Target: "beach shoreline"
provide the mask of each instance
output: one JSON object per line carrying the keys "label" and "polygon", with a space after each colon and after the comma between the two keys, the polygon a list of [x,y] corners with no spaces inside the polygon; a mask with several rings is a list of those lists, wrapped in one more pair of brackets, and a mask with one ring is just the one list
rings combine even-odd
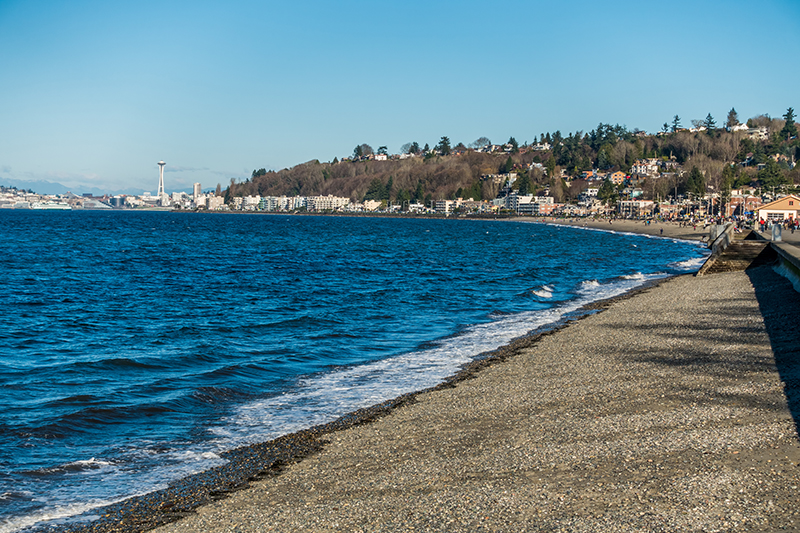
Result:
{"label": "beach shoreline", "polygon": [[581,218],[571,219],[540,217],[542,218],[520,217],[510,219],[512,221],[545,224],[557,226],[566,226],[583,229],[607,231],[620,233],[635,234],[683,240],[700,241],[706,241],[710,233],[707,226],[667,221],[644,221],[624,219],[603,219]]}
{"label": "beach shoreline", "polygon": [[427,391],[370,423],[326,435],[327,443],[319,452],[250,487],[157,531],[161,533],[197,531],[474,531],[480,528],[490,531],[728,531],[797,530],[800,447],[796,427],[797,371],[794,329],[787,319],[800,308],[800,296],[786,292],[787,282],[767,267],[704,277],[678,276],[625,299],[611,301],[608,308],[543,337],[513,356],[451,387]]}
{"label": "beach shoreline", "polygon": [[[689,280],[688,286],[697,285],[698,279],[689,275],[663,280],[595,305],[595,309],[585,309],[578,317],[543,332],[518,340],[469,365],[457,375],[436,387],[409,394],[351,414],[329,424],[282,437],[269,442],[228,452],[230,463],[224,467],[189,477],[167,489],[102,509],[102,519],[68,530],[73,531],[148,531],[161,524],[167,524],[158,531],[228,530],[235,523],[247,531],[287,530],[334,531],[359,530],[396,530],[401,528],[384,521],[362,523],[365,518],[363,511],[357,521],[337,526],[340,522],[318,516],[319,508],[304,517],[282,522],[273,522],[275,513],[269,513],[272,518],[257,525],[251,519],[240,524],[238,512],[264,512],[264,505],[272,506],[274,492],[264,501],[263,487],[273,485],[284,487],[288,476],[320,467],[324,474],[331,449],[344,435],[385,431],[386,421],[410,410],[432,410],[422,405],[433,396],[450,393],[479,382],[487,369],[494,373],[507,369],[511,362],[526,358],[546,339],[557,338],[575,330],[575,325],[595,320],[597,310],[626,306],[621,302],[632,300],[681,279]],[[676,228],[664,232],[664,238],[683,238],[694,240],[701,238],[692,228]],[[615,223],[593,229],[640,233],[643,225]],[[346,470],[348,478],[360,478],[359,469],[351,465]],[[296,505],[304,500],[307,487],[294,494]],[[796,429],[786,448],[795,451],[797,438]],[[447,530],[471,530],[471,526],[462,523]],[[451,417],[460,418],[464,416],[463,409],[448,412]],[[662,236],[658,225],[653,225],[649,235]],[[351,447],[360,448],[361,438],[349,441]],[[422,521],[422,506],[416,505],[414,512]],[[527,522],[523,529],[512,527],[498,530],[525,530],[531,523]],[[281,497],[291,507],[291,498],[284,493]],[[353,489],[342,488],[339,492],[344,496]],[[793,458],[795,467],[800,459],[799,455]],[[639,522],[639,529],[647,530],[643,522]],[[591,227],[573,222],[574,227]],[[339,501],[343,508],[347,506],[345,501]],[[608,529],[607,516],[603,528]],[[575,523],[574,530],[582,529]],[[486,514],[495,514],[490,508]],[[316,473],[309,476],[324,477]],[[544,527],[544,521],[536,526]]]}
{"label": "beach shoreline", "polygon": [[416,402],[418,397],[424,394],[456,387],[459,383],[473,379],[477,374],[524,352],[545,336],[552,335],[574,323],[609,307],[615,302],[631,298],[669,279],[659,278],[645,283],[620,295],[592,302],[575,311],[568,313],[555,323],[549,324],[475,359],[435,386],[404,394],[398,397],[347,414],[331,422],[284,435],[268,441],[233,449],[219,455],[229,462],[224,465],[180,479],[166,488],[95,509],[85,514],[94,518],[91,522],[84,521],[61,528],[40,527],[42,531],[63,531],[71,533],[94,533],[151,531],[194,514],[198,508],[225,499],[237,492],[250,488],[251,483],[281,475],[285,467],[307,459],[323,449],[330,435],[373,422],[388,415],[396,409]]}

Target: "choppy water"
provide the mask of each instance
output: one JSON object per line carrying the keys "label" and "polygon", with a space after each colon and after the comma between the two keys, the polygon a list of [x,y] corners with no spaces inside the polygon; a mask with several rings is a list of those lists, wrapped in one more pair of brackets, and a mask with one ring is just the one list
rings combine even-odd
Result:
{"label": "choppy water", "polygon": [[697,269],[705,252],[694,243],[514,222],[192,214],[140,212],[53,212],[0,210],[0,533],[17,531],[36,524],[57,523],[101,505],[160,488],[177,478],[221,464],[219,452],[331,420],[345,413],[436,384],[473,358],[558,319],[587,303],[627,291],[650,279]]}

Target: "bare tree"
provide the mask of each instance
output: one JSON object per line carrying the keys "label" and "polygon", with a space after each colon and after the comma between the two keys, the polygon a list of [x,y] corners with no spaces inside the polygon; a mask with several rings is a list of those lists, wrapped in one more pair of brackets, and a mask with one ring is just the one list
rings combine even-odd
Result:
{"label": "bare tree", "polygon": [[486,137],[479,137],[479,138],[472,142],[469,146],[470,148],[477,149],[491,144],[491,141]]}

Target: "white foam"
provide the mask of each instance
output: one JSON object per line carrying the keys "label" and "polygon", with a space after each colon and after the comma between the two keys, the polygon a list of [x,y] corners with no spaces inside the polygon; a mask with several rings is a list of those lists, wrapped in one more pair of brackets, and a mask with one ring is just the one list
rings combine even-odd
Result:
{"label": "white foam", "polygon": [[11,533],[16,532],[43,522],[53,522],[81,514],[96,508],[112,504],[123,500],[120,499],[116,500],[99,501],[99,500],[56,506],[43,511],[23,516],[0,520],[0,533]]}
{"label": "white foam", "polygon": [[115,463],[108,461],[99,460],[95,458],[92,458],[87,460],[80,460],[69,463],[64,466],[67,467],[80,467],[97,468],[105,466],[110,466]]}
{"label": "white foam", "polygon": [[548,298],[546,299],[552,298],[553,294],[552,289],[546,286],[540,287],[542,288],[531,290],[532,294],[542,298]]}
{"label": "white foam", "polygon": [[685,271],[689,272],[698,270],[703,264],[706,260],[707,255],[702,257],[693,258],[682,261],[671,263],[667,265],[677,270]]}
{"label": "white foam", "polygon": [[636,280],[643,280],[645,279],[645,275],[640,272],[636,272],[636,273],[623,276],[623,279]]}

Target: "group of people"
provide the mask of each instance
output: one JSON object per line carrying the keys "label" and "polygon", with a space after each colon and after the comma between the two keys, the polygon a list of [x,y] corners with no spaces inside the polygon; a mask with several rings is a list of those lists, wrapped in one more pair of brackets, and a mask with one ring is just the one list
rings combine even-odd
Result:
{"label": "group of people", "polygon": [[760,231],[763,232],[770,228],[778,222],[785,230],[790,230],[793,235],[796,229],[800,228],[800,219],[787,218],[782,221],[778,221],[764,220],[763,218],[759,220]]}

